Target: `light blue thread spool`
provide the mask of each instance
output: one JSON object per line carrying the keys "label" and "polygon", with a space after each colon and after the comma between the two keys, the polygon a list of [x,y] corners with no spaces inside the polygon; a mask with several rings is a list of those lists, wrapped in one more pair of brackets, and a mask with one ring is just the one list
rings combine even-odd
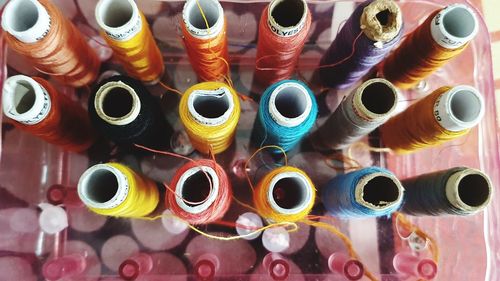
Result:
{"label": "light blue thread spool", "polygon": [[323,190],[322,199],[324,206],[331,215],[345,218],[354,217],[370,217],[387,216],[400,208],[402,202],[404,190],[399,180],[388,170],[378,167],[371,167],[338,176],[329,181]]}
{"label": "light blue thread spool", "polygon": [[[311,90],[302,82],[295,80],[284,80],[271,85],[262,95],[258,113],[256,119],[254,141],[260,147],[267,145],[276,145],[288,151],[295,147],[306,134],[310,131],[316,120],[318,109],[317,103]],[[273,152],[279,152],[278,149]]]}

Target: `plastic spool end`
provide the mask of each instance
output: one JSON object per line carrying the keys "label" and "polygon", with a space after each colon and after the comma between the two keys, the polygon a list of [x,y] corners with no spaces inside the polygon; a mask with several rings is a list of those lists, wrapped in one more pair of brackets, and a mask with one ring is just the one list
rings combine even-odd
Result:
{"label": "plastic spool end", "polygon": [[[177,183],[175,190],[177,195],[175,199],[179,207],[186,212],[193,214],[198,214],[208,209],[213,204],[217,197],[219,192],[219,180],[218,176],[213,168],[206,166],[202,166],[200,167],[193,167],[184,172]],[[200,204],[190,204],[184,201],[185,200],[192,202],[199,202],[203,200],[205,201]],[[210,189],[210,181],[212,185],[211,192]],[[209,182],[207,175],[211,178]],[[202,199],[201,196],[205,196]]]}
{"label": "plastic spool end", "polygon": [[40,84],[30,77],[23,75],[15,75],[6,79],[3,86],[3,97],[2,95],[3,110],[6,116],[21,123],[30,125],[39,123],[45,118],[50,110],[50,99]]}
{"label": "plastic spool end", "polygon": [[172,135],[170,139],[170,146],[175,153],[186,156],[189,155],[194,152],[194,147],[193,147],[185,130],[175,131]]}
{"label": "plastic spool end", "polygon": [[375,0],[364,8],[363,12],[360,18],[360,25],[363,32],[368,38],[376,42],[381,42],[385,43],[390,41],[397,37],[401,30],[403,25],[402,13],[398,5],[393,0]]}
{"label": "plastic spool end", "polygon": [[310,114],[312,109],[312,101],[307,89],[301,84],[294,82],[285,82],[274,89],[270,96],[269,105],[269,112],[273,120],[280,125],[286,127],[296,127],[305,121]]}
{"label": "plastic spool end", "polygon": [[197,280],[202,281],[209,281],[214,280],[214,278],[218,270],[220,265],[219,260],[215,255],[211,254],[204,254],[199,257],[194,266],[194,273],[196,277]]}
{"label": "plastic spool end", "polygon": [[398,91],[393,84],[386,80],[379,78],[371,79],[365,82],[357,89],[354,103],[357,108],[357,111],[365,117],[372,120],[381,119],[387,119],[395,110],[398,104]]}
{"label": "plastic spool end", "polygon": [[53,205],[58,205],[63,204],[67,194],[66,188],[64,186],[56,184],[49,187],[46,194],[48,202]]}
{"label": "plastic spool end", "polygon": [[97,4],[95,10],[95,17],[99,27],[105,31],[111,38],[122,41],[131,38],[141,30],[136,26],[141,24],[141,19],[140,12],[136,4],[133,0],[100,0]]}
{"label": "plastic spool end", "polygon": [[281,281],[285,280],[289,277],[290,271],[290,267],[287,261],[286,261],[282,259],[276,259],[272,261],[271,260],[268,271],[272,279],[276,281]]}
{"label": "plastic spool end", "polygon": [[269,204],[273,210],[281,214],[290,215],[297,214],[307,209],[313,200],[313,188],[307,178],[303,174],[296,172],[283,172],[274,176],[270,183],[267,196]]}
{"label": "plastic spool end", "polygon": [[347,261],[345,265],[344,266],[344,276],[349,280],[350,280],[354,281],[359,280],[363,277],[364,273],[364,268],[361,262],[352,259],[352,260]]}
{"label": "plastic spool end", "polygon": [[127,196],[128,192],[128,182],[126,176],[117,169],[107,164],[97,164],[86,170],[82,175],[78,183],[78,194],[80,198],[84,203],[86,205],[92,208],[101,209],[111,209],[117,206],[123,202]]}
{"label": "plastic spool end", "polygon": [[34,43],[42,39],[47,34],[50,29],[50,17],[45,7],[36,0],[10,0],[7,4],[2,15],[2,20],[1,24],[3,29],[20,41],[26,43]]}
{"label": "plastic spool end", "polygon": [[425,279],[426,280],[431,280],[435,278],[437,274],[437,269],[438,271],[437,265],[433,260],[427,259],[423,259],[418,263],[417,270],[417,271],[420,277]]}
{"label": "plastic spool end", "polygon": [[128,259],[121,263],[121,264],[118,271],[121,278],[125,280],[130,281],[136,280],[140,273],[140,270],[139,265],[136,261],[129,259]]}
{"label": "plastic spool end", "polygon": [[274,0],[269,4],[268,21],[268,25],[272,32],[282,37],[288,37],[293,36],[301,31],[305,26],[308,13],[308,7],[306,1],[302,0]]}
{"label": "plastic spool end", "polygon": [[475,169],[468,168],[451,175],[446,184],[446,196],[451,204],[465,214],[473,214],[479,212],[487,206],[491,200],[492,194],[492,184],[490,179],[487,175],[480,171]]}
{"label": "plastic spool end", "polygon": [[[261,218],[260,217],[260,216],[255,213],[251,212],[246,212],[239,216],[235,223],[238,225],[245,226],[251,228],[251,229],[244,228],[242,227],[236,226],[236,232],[240,235],[246,235],[255,231],[255,229],[258,229],[263,227],[263,223]],[[261,232],[258,232],[246,237],[243,237],[243,239],[248,240],[253,240],[259,237],[259,236]]]}
{"label": "plastic spool end", "polygon": [[435,118],[444,129],[451,131],[460,131],[472,128],[478,124],[484,115],[484,100],[481,94],[473,87],[465,85],[460,85],[452,88],[443,94],[434,107],[436,113]]}
{"label": "plastic spool end", "polygon": [[386,210],[391,209],[400,204],[402,200],[404,189],[399,180],[394,176],[386,173],[376,172],[365,176],[360,180],[356,186],[355,195],[356,202],[361,205],[376,212],[382,212]]}
{"label": "plastic spool end", "polygon": [[[217,0],[208,0],[204,1],[188,0],[183,7],[182,16],[186,28],[191,35],[197,38],[207,40],[217,36],[222,30],[224,26],[224,16],[222,7]],[[209,29],[207,29],[207,25],[201,13],[198,3],[201,7],[208,23]]]}
{"label": "plastic spool end", "polygon": [[120,81],[110,81],[100,87],[95,96],[94,103],[94,107],[98,116],[106,122],[112,125],[121,126],[129,124],[137,118],[141,109],[141,103],[139,97],[133,88],[126,84]]}
{"label": "plastic spool end", "polygon": [[454,4],[446,7],[439,12],[434,18],[431,24],[431,34],[435,42],[441,46],[448,49],[456,49],[463,46],[473,39],[478,32],[479,23],[474,11],[469,6],[462,4]]}
{"label": "plastic spool end", "polygon": [[42,210],[39,217],[39,224],[42,231],[48,234],[54,234],[58,233],[68,227],[68,216],[65,210],[58,206],[54,206],[50,204],[44,203],[40,203],[39,206]]}
{"label": "plastic spool end", "polygon": [[275,227],[264,230],[262,237],[262,242],[264,247],[269,251],[273,253],[277,253],[282,252],[289,248],[290,242],[290,236],[288,232],[285,228],[281,227]]}
{"label": "plastic spool end", "polygon": [[167,209],[162,213],[162,224],[166,231],[172,234],[176,235],[180,234],[184,232],[188,229],[188,223],[185,222],[174,215],[171,210]]}
{"label": "plastic spool end", "polygon": [[224,124],[230,117],[235,108],[233,97],[227,87],[220,87],[222,88],[211,90],[195,90],[189,94],[187,103],[188,105],[188,110],[191,116],[200,124],[210,126],[218,126]]}

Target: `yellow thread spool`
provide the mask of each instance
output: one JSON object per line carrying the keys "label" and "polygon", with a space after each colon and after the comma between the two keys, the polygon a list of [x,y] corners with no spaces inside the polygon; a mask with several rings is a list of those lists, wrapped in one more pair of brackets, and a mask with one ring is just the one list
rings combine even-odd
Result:
{"label": "yellow thread spool", "polygon": [[237,124],[240,116],[240,105],[236,91],[224,83],[218,82],[203,82],[190,87],[184,94],[181,99],[179,107],[179,113],[181,121],[184,126],[194,148],[204,154],[209,154],[210,151],[215,154],[220,153],[227,149],[233,142]]}
{"label": "yellow thread spool", "polygon": [[301,170],[297,168],[289,166],[284,166],[273,170],[261,179],[254,192],[254,204],[259,214],[270,221],[275,222],[296,222],[302,220],[310,213],[315,201],[316,191],[313,183],[309,177]]}
{"label": "yellow thread spool", "polygon": [[79,196],[85,205],[92,211],[100,215],[120,217],[129,217],[133,218],[146,216],[156,209],[159,202],[159,192],[155,183],[151,180],[143,176],[138,174],[128,167],[118,163],[107,163],[94,165],[85,171],[80,178],[78,185],[78,192]]}
{"label": "yellow thread spool", "polygon": [[144,82],[156,83],[160,78],[164,71],[164,65],[162,55],[153,37],[146,19],[133,0],[100,0],[96,7],[95,14],[97,22],[101,29],[101,34],[108,44],[113,50],[115,55],[122,64],[129,75]]}

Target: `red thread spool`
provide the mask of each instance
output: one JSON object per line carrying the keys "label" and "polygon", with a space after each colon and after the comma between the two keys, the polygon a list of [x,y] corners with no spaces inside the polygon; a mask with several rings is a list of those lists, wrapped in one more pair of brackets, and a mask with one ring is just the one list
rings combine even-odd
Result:
{"label": "red thread spool", "polygon": [[87,113],[81,106],[64,95],[57,92],[55,88],[46,80],[36,77],[32,78],[22,75],[17,75],[9,78],[4,82],[2,100],[4,113],[8,117],[12,119],[15,126],[36,136],[48,142],[62,147],[67,150],[72,151],[81,152],[89,148],[95,142],[95,135],[93,130]]}
{"label": "red thread spool", "polygon": [[260,86],[265,87],[282,80],[288,79],[292,76],[308,35],[311,24],[311,14],[305,1],[301,0],[274,0],[265,8],[262,14],[259,25],[259,33],[257,49],[255,78]]}
{"label": "red thread spool", "polygon": [[175,193],[169,190],[166,195],[166,203],[175,215],[193,225],[206,224],[221,219],[229,208],[232,197],[232,189],[228,177],[223,168],[212,160],[202,159],[201,160],[191,161],[182,166],[175,174],[171,183],[170,187]]}

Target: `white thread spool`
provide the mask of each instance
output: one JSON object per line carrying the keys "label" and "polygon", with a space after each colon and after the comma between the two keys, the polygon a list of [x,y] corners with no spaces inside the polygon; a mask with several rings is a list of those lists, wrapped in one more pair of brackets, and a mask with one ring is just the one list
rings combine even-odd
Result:
{"label": "white thread spool", "polygon": [[94,105],[97,114],[101,119],[110,124],[113,125],[121,126],[129,124],[135,120],[139,114],[141,109],[141,103],[139,97],[133,88],[126,84],[120,81],[110,81],[99,88],[95,96]]}
{"label": "white thread spool", "polygon": [[269,4],[268,19],[267,23],[272,32],[281,37],[290,37],[295,35],[301,31],[305,27],[308,11],[307,3],[303,0],[274,0]]}
{"label": "white thread spool", "polygon": [[218,126],[227,122],[234,110],[234,100],[228,88],[223,87],[213,90],[195,90],[189,94],[188,100],[187,102],[189,114],[200,124],[208,126]]}
{"label": "white thread spool", "polygon": [[484,115],[484,100],[480,93],[473,87],[465,85],[460,85],[450,89],[439,97],[436,101],[434,107],[434,114],[436,119],[443,128],[447,130],[456,132],[472,128],[478,124]]}
{"label": "white thread spool", "polygon": [[[177,197],[175,199],[178,206],[185,211],[192,214],[198,214],[208,209],[215,201],[218,195],[220,182],[218,176],[213,168],[205,166],[191,168],[184,172],[179,179],[175,188]],[[210,179],[212,186],[211,190],[207,197],[202,199],[202,200],[206,199],[206,201],[200,204],[194,205],[187,203],[183,200],[194,201],[189,198],[193,194],[202,192],[201,187],[210,190],[210,183],[207,178],[207,174]],[[203,183],[199,182],[203,180]]]}
{"label": "white thread spool", "polygon": [[[196,0],[187,0],[183,8],[182,15],[183,21],[189,33],[195,38],[207,40],[216,37],[223,30],[224,24],[224,16],[222,7],[217,0],[205,0],[197,2]],[[198,6],[198,2],[201,7],[208,23],[209,30]]]}
{"label": "white thread spool", "polygon": [[48,33],[51,27],[51,19],[47,11],[43,5],[36,0],[10,0],[7,4],[2,15],[2,28],[10,34],[17,38],[20,41],[26,43],[34,43],[44,38]]}
{"label": "white thread spool", "polygon": [[142,16],[136,4],[133,0],[100,0],[97,4],[95,10],[95,18],[100,28],[112,39],[118,41],[125,41],[133,37],[141,31],[142,27]]}
{"label": "white thread spool", "polygon": [[[253,229],[249,229],[248,229],[237,226],[236,227],[236,232],[240,235],[246,235],[251,233],[255,231],[255,229],[258,229],[263,227],[263,223],[261,218],[260,217],[260,216],[255,213],[251,212],[246,212],[239,216],[237,220],[236,219],[236,224],[248,227],[255,228]],[[253,240],[259,237],[259,236],[261,232],[258,232],[246,237],[243,237],[243,239],[248,240]]]}
{"label": "white thread spool", "polygon": [[[303,174],[296,172],[284,172],[274,176],[270,182],[270,186],[267,193],[267,200],[272,209],[277,212],[284,215],[292,215],[300,213],[307,209],[310,205],[313,199],[313,189],[308,180]],[[280,192],[295,196],[291,198],[288,195],[287,202],[278,202],[275,198],[276,189],[283,189]]]}
{"label": "white thread spool", "polygon": [[465,4],[455,4],[446,7],[439,12],[434,18],[431,24],[431,34],[436,43],[445,48],[450,49],[456,49],[461,47],[473,39],[478,32],[478,20],[473,10]]}
{"label": "white thread spool", "polygon": [[400,204],[403,198],[404,189],[399,180],[395,176],[379,172],[375,172],[365,176],[360,179],[355,188],[355,201],[359,204],[367,208],[377,212],[381,212]]}
{"label": "white thread spool", "polygon": [[81,200],[89,207],[97,209],[111,209],[118,206],[124,202],[128,195],[129,189],[129,184],[125,175],[117,169],[107,164],[98,164],[91,167],[84,172],[80,178],[78,184],[78,193]]}
{"label": "white thread spool", "polygon": [[37,82],[28,76],[20,75],[10,76],[5,82],[4,81],[2,102],[3,110],[6,116],[20,123],[28,125],[33,125],[43,121],[50,111],[51,107],[51,100],[46,90]]}
{"label": "white thread spool", "polygon": [[468,168],[453,174],[448,178],[446,185],[446,196],[448,200],[453,206],[467,214],[473,214],[479,212],[487,206],[491,200],[493,190],[491,181],[487,175],[480,171],[472,168]]}
{"label": "white thread spool", "polygon": [[294,127],[299,125],[305,121],[310,114],[312,109],[312,100],[306,88],[299,83],[291,82],[287,82],[280,85],[271,93],[269,103],[269,112],[273,120],[281,126],[290,127]]}

